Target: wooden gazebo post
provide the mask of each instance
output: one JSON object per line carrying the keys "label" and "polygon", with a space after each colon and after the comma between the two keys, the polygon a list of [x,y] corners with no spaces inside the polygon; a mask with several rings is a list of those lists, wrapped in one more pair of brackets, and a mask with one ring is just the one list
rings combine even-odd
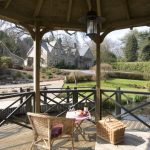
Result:
{"label": "wooden gazebo post", "polygon": [[35,99],[35,104],[34,109],[36,110],[33,110],[37,113],[41,112],[40,111],[40,66],[41,50],[41,46],[42,34],[40,33],[40,29],[38,25],[36,23],[35,27],[34,38],[33,37],[34,43],[34,66],[33,64],[34,70],[34,83]]}
{"label": "wooden gazebo post", "polygon": [[100,46],[101,42],[100,31],[100,26],[98,25],[97,29],[98,31],[96,37],[95,39],[94,37],[94,41],[96,44],[96,95],[95,110],[95,119],[96,121],[101,120],[102,116],[102,112],[101,101],[102,101],[100,97],[100,87],[101,89],[100,82],[101,70],[101,66],[100,51]]}

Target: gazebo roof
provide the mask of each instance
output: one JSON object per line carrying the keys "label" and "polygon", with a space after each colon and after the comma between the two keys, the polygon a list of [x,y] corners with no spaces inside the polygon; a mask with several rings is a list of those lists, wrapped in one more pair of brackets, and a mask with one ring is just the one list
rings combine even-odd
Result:
{"label": "gazebo roof", "polygon": [[60,29],[64,29],[82,31],[86,31],[85,21],[78,21],[84,18],[89,10],[95,10],[99,16],[106,18],[102,25],[101,31],[108,32],[113,30],[125,28],[130,27],[146,25],[148,26],[150,23],[150,0],[0,0],[0,18],[8,21],[23,25],[23,26],[32,28],[35,24],[35,21],[42,28],[52,30]]}

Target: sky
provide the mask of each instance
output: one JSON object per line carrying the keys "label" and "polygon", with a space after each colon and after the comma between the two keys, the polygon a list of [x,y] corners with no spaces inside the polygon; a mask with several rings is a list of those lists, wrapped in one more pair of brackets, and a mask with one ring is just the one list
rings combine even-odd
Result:
{"label": "sky", "polygon": [[[114,41],[120,41],[118,40],[125,36],[125,34],[127,34],[130,30],[128,27],[127,29],[117,30],[114,31],[110,33],[105,37],[108,38],[109,38]],[[150,27],[144,26],[140,27],[136,27],[132,29],[137,29],[139,31],[143,31],[150,30]]]}

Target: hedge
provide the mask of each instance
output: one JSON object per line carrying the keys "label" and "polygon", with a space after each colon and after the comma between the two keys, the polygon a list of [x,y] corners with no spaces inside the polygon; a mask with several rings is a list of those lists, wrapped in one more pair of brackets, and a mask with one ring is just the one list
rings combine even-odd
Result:
{"label": "hedge", "polygon": [[114,70],[121,71],[131,72],[144,73],[150,73],[150,62],[116,62],[118,63],[113,63],[112,65]]}
{"label": "hedge", "polygon": [[142,80],[146,80],[150,79],[150,74],[146,74],[145,72],[145,74],[141,73],[128,72],[114,71],[110,71],[112,72],[108,72],[107,75],[109,78],[116,78],[127,79]]}

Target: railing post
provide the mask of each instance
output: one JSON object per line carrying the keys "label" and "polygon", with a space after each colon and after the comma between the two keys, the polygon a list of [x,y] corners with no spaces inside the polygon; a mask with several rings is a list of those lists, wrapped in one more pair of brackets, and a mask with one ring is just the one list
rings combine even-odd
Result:
{"label": "railing post", "polygon": [[[77,103],[78,101],[78,94],[77,87],[74,87],[73,96],[73,105]],[[75,106],[75,109],[77,109],[77,106]]]}
{"label": "railing post", "polygon": [[[20,87],[20,93],[24,92],[23,91],[22,87]],[[23,98],[20,99],[20,105],[23,101]]]}
{"label": "railing post", "polygon": [[96,102],[96,87],[93,87],[94,90],[93,95],[94,102]]}
{"label": "railing post", "polygon": [[[117,88],[116,97],[116,101],[117,103],[121,104],[121,96],[120,87]],[[115,114],[116,116],[121,114],[121,107],[119,107],[116,103],[115,106]],[[119,119],[121,119],[121,117],[116,117]]]}
{"label": "railing post", "polygon": [[[32,104],[31,99],[29,99],[26,104],[26,112],[31,112],[32,110]],[[31,89],[27,88],[27,92],[30,92],[30,90]],[[29,95],[28,93],[26,96],[26,99]]]}
{"label": "railing post", "polygon": [[[44,92],[44,102],[46,105],[47,101],[47,94],[48,93]],[[44,86],[44,90],[47,90],[46,86],[45,88]]]}
{"label": "railing post", "polygon": [[66,89],[67,97],[67,103],[69,103],[70,95],[69,97],[70,92],[68,90],[70,89],[68,85]]}

